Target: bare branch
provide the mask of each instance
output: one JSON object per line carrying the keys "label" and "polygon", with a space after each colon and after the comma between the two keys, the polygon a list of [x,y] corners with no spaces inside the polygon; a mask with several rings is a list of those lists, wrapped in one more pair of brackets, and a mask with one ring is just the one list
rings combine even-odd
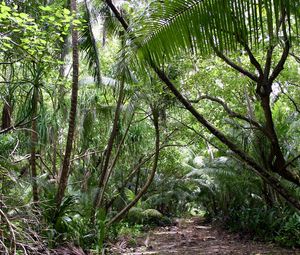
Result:
{"label": "bare branch", "polygon": [[212,46],[217,56],[220,58],[230,66],[234,69],[243,74],[252,80],[256,82],[258,82],[259,79],[258,78],[255,74],[253,74],[249,71],[238,65],[231,60],[220,51],[213,45]]}
{"label": "bare branch", "polygon": [[110,7],[116,17],[122,25],[125,30],[128,31],[129,27],[128,23],[125,20],[122,16],[120,12],[113,3],[112,0],[106,0],[107,5]]}
{"label": "bare branch", "polygon": [[294,106],[296,111],[299,113],[300,113],[300,110],[298,105],[293,98],[286,93],[282,87],[282,84],[280,83],[278,83],[282,93],[291,101]]}
{"label": "bare branch", "polygon": [[300,155],[297,156],[286,164],[284,167],[285,168],[286,168],[291,165],[297,160],[300,158]]}
{"label": "bare branch", "polygon": [[300,62],[300,57],[296,56],[294,53],[290,52],[289,55],[291,55],[299,64]]}
{"label": "bare branch", "polygon": [[6,223],[8,227],[11,234],[11,245],[13,250],[12,253],[13,254],[15,255],[16,253],[16,241],[15,232],[12,224],[9,220],[6,215],[2,210],[1,208],[0,211],[0,215],[2,216]]}
{"label": "bare branch", "polygon": [[259,123],[252,119],[234,111],[230,109],[228,105],[221,99],[216,97],[213,97],[208,95],[204,95],[199,97],[195,100],[189,102],[195,103],[199,102],[201,100],[206,99],[217,103],[220,104],[229,115],[231,117],[240,119],[245,121],[252,125],[261,131],[265,134],[268,135],[268,134],[266,131]]}
{"label": "bare branch", "polygon": [[[0,135],[3,134],[7,133],[12,130],[15,130],[17,128],[22,127],[30,123],[33,120],[30,120],[26,122],[24,122],[27,117],[24,118],[24,119],[20,121],[16,124],[12,126],[2,130],[0,130]],[[38,116],[33,119],[35,120],[39,117]]]}
{"label": "bare branch", "polygon": [[284,39],[284,49],[281,58],[276,66],[273,71],[269,79],[269,84],[272,84],[273,82],[284,68],[284,65],[286,61],[289,54],[290,48],[291,46],[288,37],[286,29],[286,25],[284,21],[282,24],[283,35]]}
{"label": "bare branch", "polygon": [[260,64],[255,57],[249,47],[248,44],[244,43],[242,43],[242,44],[248,55],[251,63],[257,70],[260,76],[263,76],[263,72],[262,68]]}

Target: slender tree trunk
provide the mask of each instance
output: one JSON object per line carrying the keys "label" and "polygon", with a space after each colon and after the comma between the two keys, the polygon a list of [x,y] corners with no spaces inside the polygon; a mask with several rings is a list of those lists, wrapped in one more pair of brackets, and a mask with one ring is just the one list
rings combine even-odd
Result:
{"label": "slender tree trunk", "polygon": [[[73,75],[72,86],[71,103],[71,107],[69,117],[69,127],[68,131],[67,140],[63,162],[62,170],[61,171],[59,184],[56,196],[56,204],[58,210],[62,202],[67,185],[70,169],[70,159],[73,146],[74,135],[75,131],[76,123],[77,103],[78,93],[79,66],[78,38],[78,32],[76,28],[72,24],[72,38],[73,60]],[[77,5],[76,0],[71,0],[71,11],[77,14]]]}
{"label": "slender tree trunk", "polygon": [[106,43],[106,38],[107,34],[106,36],[107,32],[105,27],[103,27],[102,40],[102,47],[105,47]]}
{"label": "slender tree trunk", "polygon": [[137,173],[135,185],[135,195],[139,194],[138,193],[139,185],[140,181],[141,167],[139,167]]}
{"label": "slender tree trunk", "polygon": [[[135,175],[140,170],[142,166],[146,163],[154,156],[155,156],[155,152],[153,153],[145,159],[144,160],[142,156],[139,161],[140,163],[137,164],[131,172],[125,179],[124,182],[122,177],[122,185],[116,189],[118,194],[122,192],[122,191],[126,186],[130,180],[132,180]],[[108,211],[108,209],[112,207],[113,204],[118,197],[119,196],[114,196],[106,205],[106,211]]]}
{"label": "slender tree trunk", "polygon": [[56,127],[53,127],[53,135],[52,133],[53,146],[52,163],[52,172],[55,178],[58,176],[57,169],[57,140],[58,136],[57,138],[58,131]]}
{"label": "slender tree trunk", "polygon": [[[59,133],[57,122],[52,128],[53,132],[52,137],[53,150],[52,161],[52,171],[56,177],[57,179],[58,177],[57,162],[57,156],[59,149],[58,147],[59,143],[58,141]],[[65,59],[68,53],[69,46],[68,43],[68,35],[64,35],[63,38],[63,43],[61,44],[62,48],[60,55],[60,61],[62,62],[59,68],[59,79],[63,80],[65,77],[66,66]],[[57,95],[54,97],[54,101],[53,106],[55,110],[55,121],[58,118],[57,113],[60,109],[61,105],[64,101],[64,94],[65,96],[64,86],[59,86],[59,88],[55,90],[58,91],[59,99]],[[67,6],[65,6],[65,8],[70,8]]]}
{"label": "slender tree trunk", "polygon": [[108,168],[104,181],[102,189],[103,191],[101,194],[100,201],[103,201],[104,197],[103,198],[105,189],[106,190],[110,177],[117,162],[119,157],[122,150],[122,148],[128,133],[134,116],[134,113],[133,113],[130,120],[128,125],[120,142],[117,147],[115,155],[109,167]]}
{"label": "slender tree trunk", "polygon": [[36,152],[36,147],[38,142],[37,123],[36,119],[38,102],[38,88],[34,85],[33,92],[32,104],[32,108],[31,135],[31,157],[30,161],[31,167],[32,183],[33,201],[36,205],[38,203],[39,199],[38,191],[37,176]]}
{"label": "slender tree trunk", "polygon": [[154,160],[151,172],[144,186],[143,186],[139,192],[131,202],[124,208],[114,217],[110,220],[107,224],[108,227],[112,225],[114,223],[120,220],[132,207],[136,205],[136,204],[140,199],[147,191],[153,180],[155,176],[159,158],[160,146],[160,140],[159,123],[158,119],[159,115],[158,113],[158,109],[152,109],[153,115],[153,121],[155,129],[155,153]]}
{"label": "slender tree trunk", "polygon": [[94,221],[95,217],[95,213],[96,211],[102,204],[104,196],[104,187],[106,178],[108,173],[107,173],[109,169],[108,169],[111,156],[116,135],[117,135],[117,129],[119,121],[121,111],[121,107],[124,96],[124,88],[125,80],[123,79],[120,83],[120,87],[118,99],[115,112],[112,130],[108,141],[107,147],[103,164],[103,168],[101,170],[101,174],[98,182],[98,186],[96,194],[94,200],[92,214],[92,222]]}
{"label": "slender tree trunk", "polygon": [[4,99],[4,103],[2,111],[2,118],[1,129],[3,130],[10,127],[11,125],[11,120],[12,108],[11,103],[8,97],[5,101]]}

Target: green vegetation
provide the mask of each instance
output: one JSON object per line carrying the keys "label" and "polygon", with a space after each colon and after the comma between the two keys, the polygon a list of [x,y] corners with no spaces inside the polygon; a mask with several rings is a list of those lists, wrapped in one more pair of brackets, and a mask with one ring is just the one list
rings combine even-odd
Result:
{"label": "green vegetation", "polygon": [[300,0],[169,0],[162,1],[60,0],[16,1],[4,0],[0,5],[0,254],[44,254],[51,249],[71,244],[100,254],[108,242],[120,235],[137,235],[147,227],[170,225],[174,217],[186,217],[197,214],[221,225],[228,230],[244,234],[254,239],[273,242],[288,247],[300,247],[300,47]]}

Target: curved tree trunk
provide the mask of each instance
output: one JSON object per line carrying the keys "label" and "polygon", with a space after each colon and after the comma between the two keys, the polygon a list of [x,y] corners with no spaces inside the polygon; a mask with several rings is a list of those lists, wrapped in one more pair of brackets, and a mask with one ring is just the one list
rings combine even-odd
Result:
{"label": "curved tree trunk", "polygon": [[124,143],[130,128],[134,115],[134,113],[133,113],[130,120],[128,125],[120,142],[116,150],[115,155],[108,169],[104,180],[100,201],[103,201],[104,199],[104,193],[106,189],[111,175],[118,160]]}
{"label": "curved tree trunk", "polygon": [[[79,66],[78,38],[78,32],[76,28],[72,25],[72,38],[73,60],[73,75],[72,86],[71,103],[71,107],[69,117],[69,126],[66,145],[65,152],[62,169],[61,171],[59,185],[56,196],[56,206],[58,210],[62,202],[67,185],[70,169],[70,159],[73,146],[74,134],[75,133],[76,121],[77,106],[78,90]],[[71,11],[77,14],[77,5],[76,0],[71,0]]]}
{"label": "curved tree trunk", "polygon": [[153,113],[153,121],[155,128],[155,153],[154,160],[151,172],[145,184],[138,193],[132,201],[124,208],[114,217],[110,220],[107,224],[108,227],[112,225],[114,223],[120,220],[132,207],[136,205],[136,204],[140,199],[147,191],[153,180],[154,179],[158,163],[160,148],[160,140],[159,127],[158,114],[158,110],[156,109],[152,109]]}

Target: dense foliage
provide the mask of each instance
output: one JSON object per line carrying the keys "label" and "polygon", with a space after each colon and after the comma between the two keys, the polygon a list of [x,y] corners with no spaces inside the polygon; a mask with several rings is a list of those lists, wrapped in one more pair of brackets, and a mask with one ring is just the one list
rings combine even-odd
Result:
{"label": "dense foliage", "polygon": [[272,241],[288,247],[300,246],[300,102],[299,83],[300,61],[299,36],[300,1],[274,0],[226,0],[113,1],[109,0],[79,1],[10,1],[0,2],[0,125],[0,254],[46,254],[57,247],[72,244],[97,253],[105,248],[107,241],[121,234],[138,232],[145,226],[170,224],[172,218],[199,214],[229,229],[265,241]]}

